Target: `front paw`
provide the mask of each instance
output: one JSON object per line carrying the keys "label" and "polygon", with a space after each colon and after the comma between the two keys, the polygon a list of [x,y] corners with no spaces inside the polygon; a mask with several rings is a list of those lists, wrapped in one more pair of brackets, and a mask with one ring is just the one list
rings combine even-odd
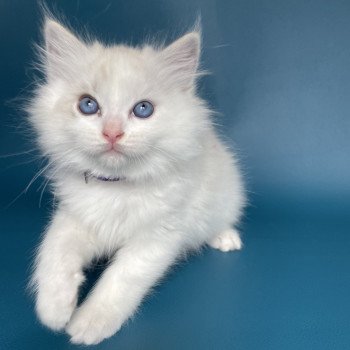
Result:
{"label": "front paw", "polygon": [[45,293],[39,292],[36,305],[36,311],[39,318],[42,323],[46,326],[54,330],[58,331],[63,329],[68,322],[76,306],[77,302],[76,295],[72,298],[71,296],[67,297],[65,293],[60,292],[62,291],[57,291],[55,295],[53,295],[50,293]]}
{"label": "front paw", "polygon": [[120,329],[123,322],[110,308],[100,308],[95,304],[84,304],[79,308],[77,309],[67,327],[66,328],[67,333],[71,336],[71,342],[77,344],[83,344],[88,345],[97,344],[116,333]]}
{"label": "front paw", "polygon": [[57,331],[64,329],[66,325],[69,321],[77,304],[78,287],[84,278],[82,274],[75,274],[75,275],[70,282],[62,283],[62,281],[56,281],[51,280],[41,284],[38,288],[36,303],[36,310],[39,320],[46,326]]}

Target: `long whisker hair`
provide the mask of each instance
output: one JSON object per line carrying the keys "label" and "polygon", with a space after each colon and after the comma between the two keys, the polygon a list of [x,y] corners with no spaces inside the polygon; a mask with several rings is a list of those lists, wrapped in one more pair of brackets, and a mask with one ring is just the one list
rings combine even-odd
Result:
{"label": "long whisker hair", "polygon": [[[70,168],[70,164],[67,161],[68,157],[73,155],[73,151],[77,150],[79,147],[74,147],[60,154],[53,157],[47,154],[43,156],[43,160],[40,168],[34,175],[24,189],[4,208],[7,209],[12,205],[23,195],[27,193],[29,189],[36,181],[36,180],[42,176],[45,176],[45,180],[43,182],[39,187],[37,191],[38,191],[42,188],[39,201],[39,205],[40,207],[43,194],[45,189],[48,185],[60,171],[66,171]],[[43,164],[46,162],[45,166]],[[62,162],[64,159],[64,163]]]}

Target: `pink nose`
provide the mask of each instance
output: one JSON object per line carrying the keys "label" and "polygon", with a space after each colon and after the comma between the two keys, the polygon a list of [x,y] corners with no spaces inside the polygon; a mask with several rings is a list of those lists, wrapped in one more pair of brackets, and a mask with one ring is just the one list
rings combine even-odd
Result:
{"label": "pink nose", "polygon": [[105,128],[102,133],[104,138],[110,143],[113,144],[123,137],[124,133],[122,130],[114,128]]}

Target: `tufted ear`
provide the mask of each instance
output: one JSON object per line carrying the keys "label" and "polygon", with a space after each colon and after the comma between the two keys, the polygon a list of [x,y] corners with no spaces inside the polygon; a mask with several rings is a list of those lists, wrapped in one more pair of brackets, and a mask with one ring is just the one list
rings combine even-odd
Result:
{"label": "tufted ear", "polygon": [[88,53],[88,47],[82,42],[67,29],[57,22],[51,19],[46,19],[44,27],[45,48],[46,62],[46,69],[48,77],[63,78],[70,78],[74,66],[78,64]]}
{"label": "tufted ear", "polygon": [[168,80],[172,81],[173,84],[177,84],[178,87],[182,89],[187,89],[192,88],[197,74],[197,70],[199,62],[200,50],[200,35],[199,31],[193,31],[183,36],[161,51],[161,57],[163,66],[163,70],[162,74],[164,74]]}

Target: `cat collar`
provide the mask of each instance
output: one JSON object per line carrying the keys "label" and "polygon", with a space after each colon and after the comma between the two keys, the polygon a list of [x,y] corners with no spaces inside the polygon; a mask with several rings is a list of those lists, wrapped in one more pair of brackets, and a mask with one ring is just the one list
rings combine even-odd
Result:
{"label": "cat collar", "polygon": [[96,176],[91,173],[92,172],[87,171],[85,172],[84,173],[85,183],[87,184],[90,178],[93,178],[101,181],[108,182],[112,182],[119,181],[124,179],[126,178],[120,177],[112,177]]}

